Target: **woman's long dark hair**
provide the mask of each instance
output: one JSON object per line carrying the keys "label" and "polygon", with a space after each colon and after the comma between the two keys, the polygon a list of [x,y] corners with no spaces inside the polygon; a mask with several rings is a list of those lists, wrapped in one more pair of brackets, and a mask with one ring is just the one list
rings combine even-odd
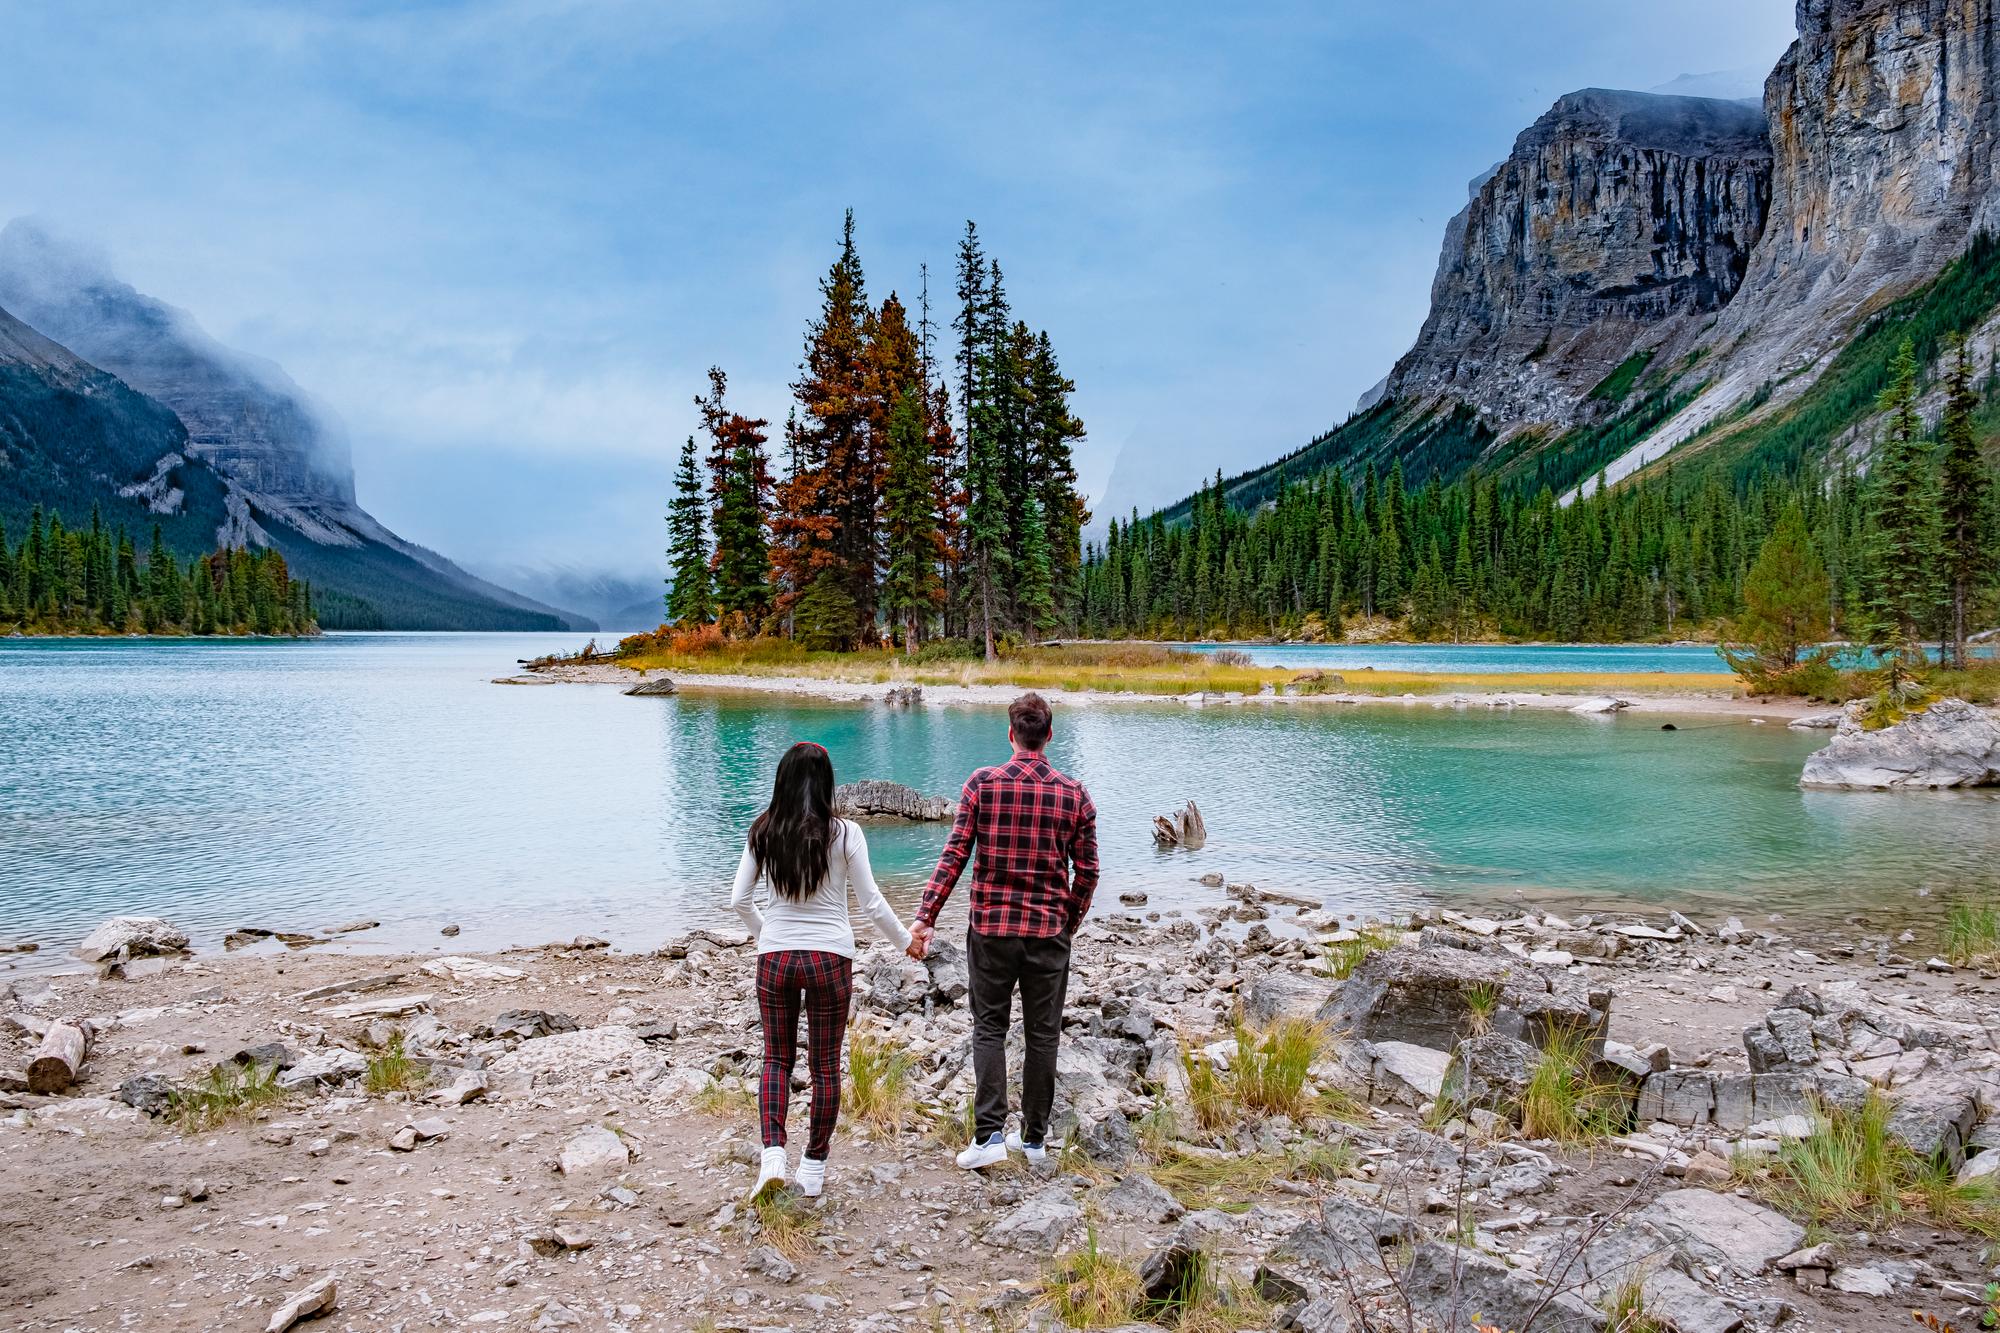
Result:
{"label": "woman's long dark hair", "polygon": [[828,751],[816,744],[804,741],[791,747],[779,761],[770,805],[752,822],[747,845],[778,896],[802,901],[816,890],[827,874],[836,824],[832,811],[835,775]]}

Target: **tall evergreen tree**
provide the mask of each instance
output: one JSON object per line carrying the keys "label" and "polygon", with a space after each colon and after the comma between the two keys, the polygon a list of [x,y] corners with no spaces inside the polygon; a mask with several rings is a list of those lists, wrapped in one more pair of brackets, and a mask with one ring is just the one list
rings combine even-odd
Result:
{"label": "tall evergreen tree", "polygon": [[693,436],[689,436],[682,447],[668,516],[670,580],[665,602],[666,621],[679,626],[705,625],[714,615],[709,551],[706,530],[706,505],[697,466],[697,448]]}
{"label": "tall evergreen tree", "polygon": [[1916,641],[1936,622],[1942,597],[1943,540],[1936,483],[1918,409],[1918,367],[1913,344],[1905,339],[1891,365],[1891,383],[1881,396],[1880,407],[1887,417],[1886,433],[1876,457],[1871,478],[1873,541],[1870,599],[1875,642],[1889,644]]}
{"label": "tall evergreen tree", "polygon": [[710,441],[708,461],[714,547],[711,559],[716,606],[721,614],[739,617],[743,628],[756,630],[773,603],[767,522],[772,483],[765,451],[767,420],[744,417],[726,407],[727,377],[719,367],[710,368],[710,395],[695,400]]}
{"label": "tall evergreen tree", "polygon": [[918,386],[906,389],[889,421],[883,521],[888,563],[883,590],[884,608],[902,625],[905,652],[913,652],[924,636],[925,626],[944,601],[933,456],[926,433],[925,406]]}
{"label": "tall evergreen tree", "polygon": [[1940,469],[1943,572],[1948,601],[1946,635],[1948,661],[1961,668],[1966,665],[1966,642],[1974,599],[1994,581],[1995,565],[1993,546],[1993,482],[1991,471],[1980,452],[1973,424],[1979,403],[1969,351],[1962,337],[1954,335],[1948,345],[1952,360],[1947,380],[1947,395],[1939,432],[1942,455]]}

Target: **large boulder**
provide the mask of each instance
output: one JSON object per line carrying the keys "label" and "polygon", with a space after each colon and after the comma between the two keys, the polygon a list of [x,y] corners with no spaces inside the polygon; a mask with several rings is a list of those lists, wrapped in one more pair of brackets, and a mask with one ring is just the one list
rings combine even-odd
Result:
{"label": "large boulder", "polygon": [[1370,954],[1319,1011],[1317,1017],[1331,1029],[1359,1041],[1408,1043],[1448,1052],[1477,1029],[1543,1046],[1556,1033],[1574,1033],[1601,1040],[1609,1020],[1610,991],[1591,987],[1565,973],[1504,952],[1488,953],[1439,943],[1402,944]]}
{"label": "large boulder", "polygon": [[1459,1106],[1486,1108],[1512,1116],[1518,1109],[1541,1060],[1541,1052],[1530,1044],[1508,1037],[1491,1034],[1463,1040],[1453,1053],[1441,1086],[1441,1095]]}
{"label": "large boulder", "polygon": [[1807,758],[1799,784],[1809,788],[1878,790],[1891,789],[1935,789],[2000,785],[2000,723],[1981,709],[1957,698],[1936,701],[1923,712],[1880,730],[1866,731],[1851,709],[1842,719],[1830,744]]}
{"label": "large boulder", "polygon": [[891,818],[929,822],[951,820],[956,814],[956,805],[952,801],[928,796],[902,784],[879,780],[866,780],[838,786],[835,790],[833,811],[836,815],[856,819]]}
{"label": "large boulder", "polygon": [[94,929],[78,946],[77,953],[84,961],[93,963],[122,961],[131,958],[184,953],[188,948],[190,940],[186,932],[159,917],[117,916],[107,920]]}

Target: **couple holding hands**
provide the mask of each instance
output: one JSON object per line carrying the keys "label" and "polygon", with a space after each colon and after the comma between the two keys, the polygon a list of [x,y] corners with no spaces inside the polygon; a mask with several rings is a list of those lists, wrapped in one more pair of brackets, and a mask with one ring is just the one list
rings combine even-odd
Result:
{"label": "couple holding hands", "polygon": [[[950,834],[911,926],[906,929],[875,883],[862,828],[833,814],[834,769],[826,749],[806,741],[792,746],[779,762],[771,802],[751,825],[730,902],[758,942],[756,990],[764,1041],[759,1097],[763,1152],[753,1198],[790,1183],[806,1196],[820,1195],[841,1098],[841,1061],[851,1002],[855,940],[849,913],[850,896],[882,935],[921,960],[935,938],[937,917],[969,862],[974,867],[966,942],[976,1096],[974,1140],[956,1157],[958,1166],[976,1170],[1005,1160],[1010,1149],[1037,1163],[1045,1156],[1072,939],[1091,903],[1099,876],[1094,807],[1082,784],[1055,769],[1043,754],[1053,728],[1050,706],[1031,692],[1008,707],[1010,760],[975,772],[964,785]],[[812,1090],[809,1137],[795,1172],[787,1173],[786,1124],[802,1009],[806,1018]],[[1026,1047],[1019,1136],[1004,1133],[1009,1108],[1005,1047],[1016,989],[1020,994]],[[767,890],[761,908],[755,893],[760,880]]]}

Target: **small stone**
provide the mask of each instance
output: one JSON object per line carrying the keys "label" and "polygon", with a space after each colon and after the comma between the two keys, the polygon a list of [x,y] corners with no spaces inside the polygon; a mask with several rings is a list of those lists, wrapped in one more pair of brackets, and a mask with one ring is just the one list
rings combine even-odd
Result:
{"label": "small stone", "polygon": [[283,1333],[302,1319],[324,1314],[337,1307],[337,1288],[335,1276],[330,1273],[289,1298],[272,1316],[267,1325],[266,1333]]}
{"label": "small stone", "polygon": [[564,1176],[578,1176],[621,1171],[629,1164],[631,1157],[630,1149],[621,1137],[607,1128],[597,1127],[580,1132],[563,1145],[559,1157],[560,1170]]}
{"label": "small stone", "polygon": [[448,1123],[439,1117],[429,1117],[414,1122],[409,1126],[416,1136],[419,1142],[432,1142],[448,1137],[451,1131]]}
{"label": "small stone", "polygon": [[768,1244],[760,1244],[751,1249],[746,1262],[749,1271],[763,1275],[781,1284],[789,1284],[798,1278],[798,1268],[774,1247]]}
{"label": "small stone", "polygon": [[388,1145],[392,1150],[400,1152],[413,1152],[418,1144],[418,1135],[413,1127],[406,1125],[393,1132]]}
{"label": "small stone", "polygon": [[1683,1172],[1683,1180],[1687,1185],[1720,1186],[1726,1184],[1732,1176],[1729,1162],[1713,1151],[1703,1149],[1690,1158]]}
{"label": "small stone", "polygon": [[441,928],[440,935],[447,937],[455,937],[459,935],[461,931],[461,927],[455,923],[448,924]]}

